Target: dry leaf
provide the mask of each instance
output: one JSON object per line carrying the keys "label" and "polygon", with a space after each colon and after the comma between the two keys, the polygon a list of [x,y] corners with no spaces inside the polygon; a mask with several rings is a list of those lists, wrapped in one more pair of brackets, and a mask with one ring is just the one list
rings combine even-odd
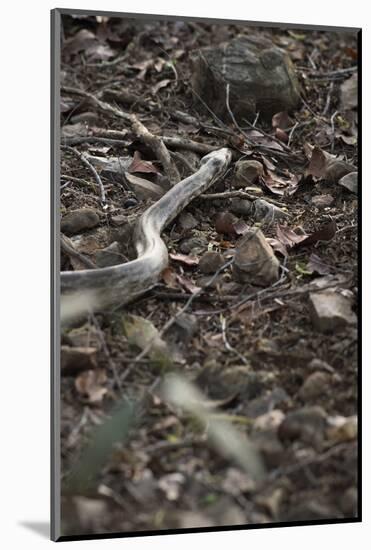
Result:
{"label": "dry leaf", "polygon": [[170,253],[169,256],[172,260],[182,263],[189,266],[195,266],[199,264],[199,258],[195,256],[190,255],[180,254]]}
{"label": "dry leaf", "polygon": [[284,130],[290,126],[290,120],[287,112],[285,110],[284,112],[280,112],[273,115],[272,120],[272,128],[275,129],[279,129]]}
{"label": "dry leaf", "polygon": [[124,333],[129,343],[130,344],[143,350],[148,348],[148,356],[162,368],[170,366],[172,362],[170,352],[166,343],[162,338],[159,332],[152,322],[139,316],[133,315],[123,316],[123,327]]}
{"label": "dry leaf", "polygon": [[188,291],[192,294],[194,294],[200,291],[202,289],[201,288],[197,286],[188,278],[182,275],[178,274],[177,275],[177,279],[180,284]]}
{"label": "dry leaf", "polygon": [[75,379],[75,385],[76,389],[86,403],[97,403],[101,402],[108,389],[104,387],[105,382],[106,384],[107,378],[106,371],[103,369],[96,369],[94,370],[89,370],[85,371],[81,374]]}
{"label": "dry leaf", "polygon": [[131,173],[160,173],[160,171],[152,162],[148,161],[142,159],[138,150],[134,152],[133,160],[127,170]]}

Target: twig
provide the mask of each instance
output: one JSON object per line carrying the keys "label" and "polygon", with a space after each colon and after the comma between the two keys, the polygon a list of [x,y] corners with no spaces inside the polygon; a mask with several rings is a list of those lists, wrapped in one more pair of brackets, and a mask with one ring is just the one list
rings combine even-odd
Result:
{"label": "twig", "polygon": [[331,82],[327,96],[325,106],[323,110],[322,114],[324,117],[327,113],[329,109],[331,101],[331,97],[334,86],[334,82]]}
{"label": "twig", "polygon": [[[232,191],[228,191],[219,193],[201,194],[198,198],[206,200],[222,200],[232,198],[239,198],[246,199],[254,201],[260,198],[245,191],[237,190]],[[278,206],[285,206],[283,203],[271,198],[266,202],[270,202]]]}
{"label": "twig", "polygon": [[245,364],[248,364],[248,362],[244,356],[236,349],[230,344],[227,338],[226,333],[226,318],[221,314],[220,316],[222,332],[222,335],[225,346],[228,351],[233,353],[237,355],[241,361]]}
{"label": "twig", "polygon": [[92,94],[76,88],[64,86],[61,87],[61,92],[68,94],[77,95],[81,97],[84,97],[90,101],[98,107],[102,111],[111,114],[128,122],[131,122],[131,115],[122,111],[121,109],[114,107],[107,103],[102,101]]}
{"label": "twig", "polygon": [[113,373],[115,381],[120,392],[122,392],[122,384],[119,376],[117,370],[116,365],[112,359],[110,354],[105,340],[104,333],[100,327],[98,322],[94,314],[95,313],[91,313],[91,318],[97,332],[105,355],[109,365]]}
{"label": "twig", "polygon": [[269,133],[265,131],[261,128],[256,128],[256,126],[251,123],[246,119],[244,118],[243,120],[247,125],[253,129],[257,130],[258,132],[262,134],[266,137],[275,142],[286,151],[292,153],[290,147],[285,145],[284,143],[274,136],[270,135]]}
{"label": "twig", "polygon": [[88,160],[83,153],[81,153],[72,147],[62,145],[61,147],[66,150],[70,152],[76,156],[86,165],[93,175],[98,185],[100,192],[101,202],[103,206],[106,202],[104,186],[101,179],[98,173],[93,165]]}
{"label": "twig", "polygon": [[177,168],[173,162],[172,162],[170,154],[161,138],[151,133],[138,119],[135,115],[131,115],[130,118],[132,125],[132,129],[140,140],[154,151],[157,157],[161,162],[172,184],[177,183],[181,179]]}
{"label": "twig", "polygon": [[211,145],[194,141],[187,138],[179,137],[173,137],[163,136],[161,139],[167,147],[178,149],[182,149],[192,151],[203,155],[219,149],[221,145],[215,146]]}
{"label": "twig", "polygon": [[95,269],[96,265],[89,259],[84,255],[77,251],[70,240],[65,235],[61,234],[60,239],[60,246],[63,251],[69,256],[73,257],[79,260],[85,267]]}

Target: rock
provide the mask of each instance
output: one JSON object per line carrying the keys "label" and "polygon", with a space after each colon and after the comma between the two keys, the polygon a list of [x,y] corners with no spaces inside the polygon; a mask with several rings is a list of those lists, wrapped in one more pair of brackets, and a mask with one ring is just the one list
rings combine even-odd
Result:
{"label": "rock", "polygon": [[122,214],[116,214],[118,215],[111,216],[111,222],[116,226],[120,226],[125,224],[128,220],[127,216],[126,216]]}
{"label": "rock", "polygon": [[99,216],[95,210],[88,208],[77,209],[66,214],[62,217],[60,226],[61,232],[69,236],[74,235],[92,228],[97,226],[100,222]]}
{"label": "rock", "polygon": [[348,441],[351,441],[357,438],[358,432],[358,423],[357,416],[354,415],[349,417],[331,417],[327,420],[330,425],[331,426],[327,429],[327,433],[326,433],[328,440],[335,444]]}
{"label": "rock", "polygon": [[312,196],[311,203],[318,208],[323,208],[331,206],[334,202],[335,200],[333,196],[328,194],[325,194],[321,195],[317,195],[313,197]]}
{"label": "rock", "polygon": [[317,358],[313,358],[308,365],[308,369],[313,370],[311,371],[316,371],[322,370],[332,374],[335,372],[335,369],[330,365],[324,361],[321,360]]}
{"label": "rock", "polygon": [[96,253],[96,263],[98,267],[102,268],[120,264],[126,262],[127,258],[122,254],[119,243],[115,241],[107,247],[101,250]]}
{"label": "rock", "polygon": [[234,187],[238,188],[242,188],[253,185],[257,182],[259,178],[263,176],[264,172],[263,165],[259,161],[253,160],[243,160],[236,163],[235,180]]}
{"label": "rock", "polygon": [[315,371],[307,377],[303,384],[299,390],[298,395],[305,401],[314,399],[319,396],[326,392],[327,387],[330,381],[329,375],[323,372],[319,371]]}
{"label": "rock", "polygon": [[246,199],[234,198],[231,201],[230,205],[230,209],[233,214],[244,216],[249,216],[252,212],[252,202]]}
{"label": "rock", "polygon": [[61,348],[61,369],[62,375],[73,375],[81,371],[94,369],[97,368],[97,349],[94,347],[73,347],[62,345]]}
{"label": "rock", "polygon": [[278,280],[279,276],[279,261],[274,254],[273,248],[269,245],[260,229],[249,229],[237,244],[232,271],[234,279],[238,282],[254,284],[260,286],[269,286]]}
{"label": "rock", "polygon": [[88,132],[86,126],[81,122],[77,122],[79,123],[71,124],[66,124],[62,126],[61,131],[62,138],[72,138],[78,136],[87,136]]}
{"label": "rock", "polygon": [[341,109],[344,110],[355,109],[358,105],[358,77],[356,73],[342,83],[340,87],[340,101]]}
{"label": "rock", "polygon": [[229,122],[231,118],[226,105],[226,83],[230,84],[229,104],[232,111],[237,120],[250,117],[259,111],[262,117],[270,117],[274,114],[281,111],[290,111],[296,108],[300,101],[300,95],[299,86],[293,66],[287,54],[278,48],[268,39],[261,37],[249,37],[240,35],[229,42],[204,48],[194,53],[191,59],[193,65],[192,70],[192,86],[195,92],[208,106],[215,113]]}
{"label": "rock", "polygon": [[146,200],[151,199],[157,201],[165,192],[163,188],[156,184],[152,182],[141,177],[136,176],[125,171],[125,177],[129,183],[136,196],[142,200]]}
{"label": "rock", "polygon": [[71,123],[75,124],[78,123],[82,123],[90,125],[95,125],[99,122],[99,117],[96,113],[87,111],[87,112],[80,113],[75,115],[71,117]]}
{"label": "rock", "polygon": [[235,215],[230,212],[226,211],[227,212],[218,212],[215,218],[215,228],[218,233],[231,236],[236,236],[236,231],[235,227],[239,220]]}
{"label": "rock", "polygon": [[349,324],[356,324],[357,318],[351,308],[351,303],[350,299],[336,292],[326,291],[310,293],[309,298],[310,313],[313,325],[321,332],[331,332],[341,328]]}
{"label": "rock", "polygon": [[207,287],[211,289],[214,289],[219,288],[223,281],[223,276],[224,275],[220,274],[219,275],[215,277],[210,275],[198,277],[196,280],[197,286],[202,287]]}
{"label": "rock", "polygon": [[198,220],[189,212],[182,212],[178,217],[178,223],[183,231],[185,231],[193,229],[199,224]]}
{"label": "rock", "polygon": [[285,450],[282,444],[279,440],[275,431],[268,430],[266,431],[262,431],[254,432],[250,437],[251,441],[257,448],[259,452],[263,458],[265,466],[269,469],[276,468],[280,466],[282,462]]}
{"label": "rock", "polygon": [[201,258],[199,264],[199,268],[202,274],[213,274],[226,263],[226,260],[222,254],[217,252],[210,251],[205,253]]}
{"label": "rock", "polygon": [[331,182],[336,183],[346,175],[350,173],[355,171],[355,166],[340,160],[334,160],[333,162],[329,162],[325,174],[325,180]]}
{"label": "rock", "polygon": [[285,414],[281,410],[277,409],[270,410],[266,413],[261,415],[256,418],[253,424],[253,431],[275,431],[285,418]]}
{"label": "rock", "polygon": [[250,418],[261,418],[262,415],[265,415],[274,409],[278,404],[289,401],[289,396],[283,388],[277,387],[272,390],[266,393],[262,396],[254,399],[249,400],[249,401],[244,409],[244,413]]}
{"label": "rock", "polygon": [[326,413],[320,406],[315,406],[311,407],[304,407],[288,413],[286,417],[280,425],[278,429],[278,433],[279,439],[283,442],[299,439],[306,443],[315,445],[322,442],[326,425]]}
{"label": "rock", "polygon": [[342,511],[346,517],[356,517],[358,513],[358,492],[356,487],[349,487],[345,492],[340,501],[340,506]]}
{"label": "rock", "polygon": [[194,314],[181,313],[176,319],[173,325],[174,329],[178,334],[182,341],[189,341],[194,335],[197,332],[199,324],[198,323],[198,319]]}
{"label": "rock", "polygon": [[127,171],[130,165],[132,164],[133,158],[129,156],[121,157],[102,157],[93,155],[85,154],[86,157],[92,165],[98,169],[102,174],[111,179],[118,182],[122,183],[123,173]]}
{"label": "rock", "polygon": [[180,244],[180,251],[184,254],[189,254],[196,255],[200,254],[205,251],[208,247],[208,239],[202,235],[198,236],[192,237],[182,240]]}
{"label": "rock", "polygon": [[254,215],[255,221],[260,221],[272,223],[279,220],[286,219],[288,216],[288,214],[278,207],[268,202],[263,199],[258,199],[253,202]]}
{"label": "rock", "polygon": [[351,192],[355,194],[358,194],[358,172],[354,171],[355,172],[351,172],[344,176],[339,180],[339,184]]}
{"label": "rock", "polygon": [[123,204],[123,208],[127,209],[128,208],[132,208],[138,205],[138,200],[134,197],[130,197],[124,201]]}

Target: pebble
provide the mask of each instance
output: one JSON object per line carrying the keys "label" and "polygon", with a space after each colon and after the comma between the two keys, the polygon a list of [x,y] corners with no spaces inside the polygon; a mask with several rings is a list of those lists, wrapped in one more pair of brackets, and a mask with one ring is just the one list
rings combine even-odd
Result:
{"label": "pebble", "polygon": [[310,313],[313,325],[319,332],[330,332],[343,327],[349,324],[356,324],[357,318],[351,307],[352,303],[350,299],[337,292],[323,291],[322,292],[310,293],[309,298]]}
{"label": "pebble", "polygon": [[358,194],[358,172],[351,172],[343,177],[339,180],[339,184],[351,192],[355,194]]}
{"label": "pebble", "polygon": [[237,188],[243,188],[247,186],[252,185],[264,174],[264,170],[263,166],[259,161],[253,160],[243,160],[236,163],[236,170],[235,174],[236,178],[235,185],[233,185]]}
{"label": "pebble", "polygon": [[211,251],[205,253],[201,258],[199,262],[199,269],[201,273],[206,274],[213,274],[226,263],[226,259],[224,257],[221,253]]}
{"label": "pebble", "polygon": [[299,439],[310,444],[322,442],[326,425],[326,413],[323,408],[316,406],[312,406],[310,407],[304,407],[288,413],[278,429],[278,435],[281,441],[285,442]]}
{"label": "pebble", "polygon": [[333,196],[328,194],[325,194],[321,195],[317,195],[313,197],[312,196],[311,203],[318,208],[323,208],[331,206],[334,202],[335,200]]}
{"label": "pebble", "polygon": [[321,371],[315,371],[307,377],[300,389],[298,393],[301,398],[306,401],[314,399],[325,393],[329,383],[330,382],[329,375]]}
{"label": "pebble", "polygon": [[190,254],[197,255],[207,250],[208,245],[208,241],[206,237],[200,236],[195,236],[182,240],[180,244],[180,251],[184,254]]}
{"label": "pebble", "polygon": [[99,216],[95,210],[87,208],[80,209],[69,212],[62,217],[60,226],[61,232],[69,236],[74,235],[92,228],[96,227],[100,222]]}
{"label": "pebble", "polygon": [[234,198],[231,201],[230,205],[230,209],[233,214],[244,216],[249,216],[252,212],[252,202],[246,199]]}
{"label": "pebble", "polygon": [[276,257],[272,248],[267,241],[261,230],[251,229],[246,232],[239,242],[236,248],[232,273],[234,278],[238,282],[254,284],[260,286],[269,286],[278,280],[279,276],[279,261]]}

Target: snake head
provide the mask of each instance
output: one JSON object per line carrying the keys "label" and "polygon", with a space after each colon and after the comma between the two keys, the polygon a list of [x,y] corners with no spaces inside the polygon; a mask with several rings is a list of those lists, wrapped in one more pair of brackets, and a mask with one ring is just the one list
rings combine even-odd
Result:
{"label": "snake head", "polygon": [[200,166],[204,165],[212,160],[216,164],[220,164],[224,166],[227,164],[229,164],[232,158],[232,154],[230,149],[226,148],[221,148],[223,149],[216,150],[209,153],[202,158],[200,162]]}

